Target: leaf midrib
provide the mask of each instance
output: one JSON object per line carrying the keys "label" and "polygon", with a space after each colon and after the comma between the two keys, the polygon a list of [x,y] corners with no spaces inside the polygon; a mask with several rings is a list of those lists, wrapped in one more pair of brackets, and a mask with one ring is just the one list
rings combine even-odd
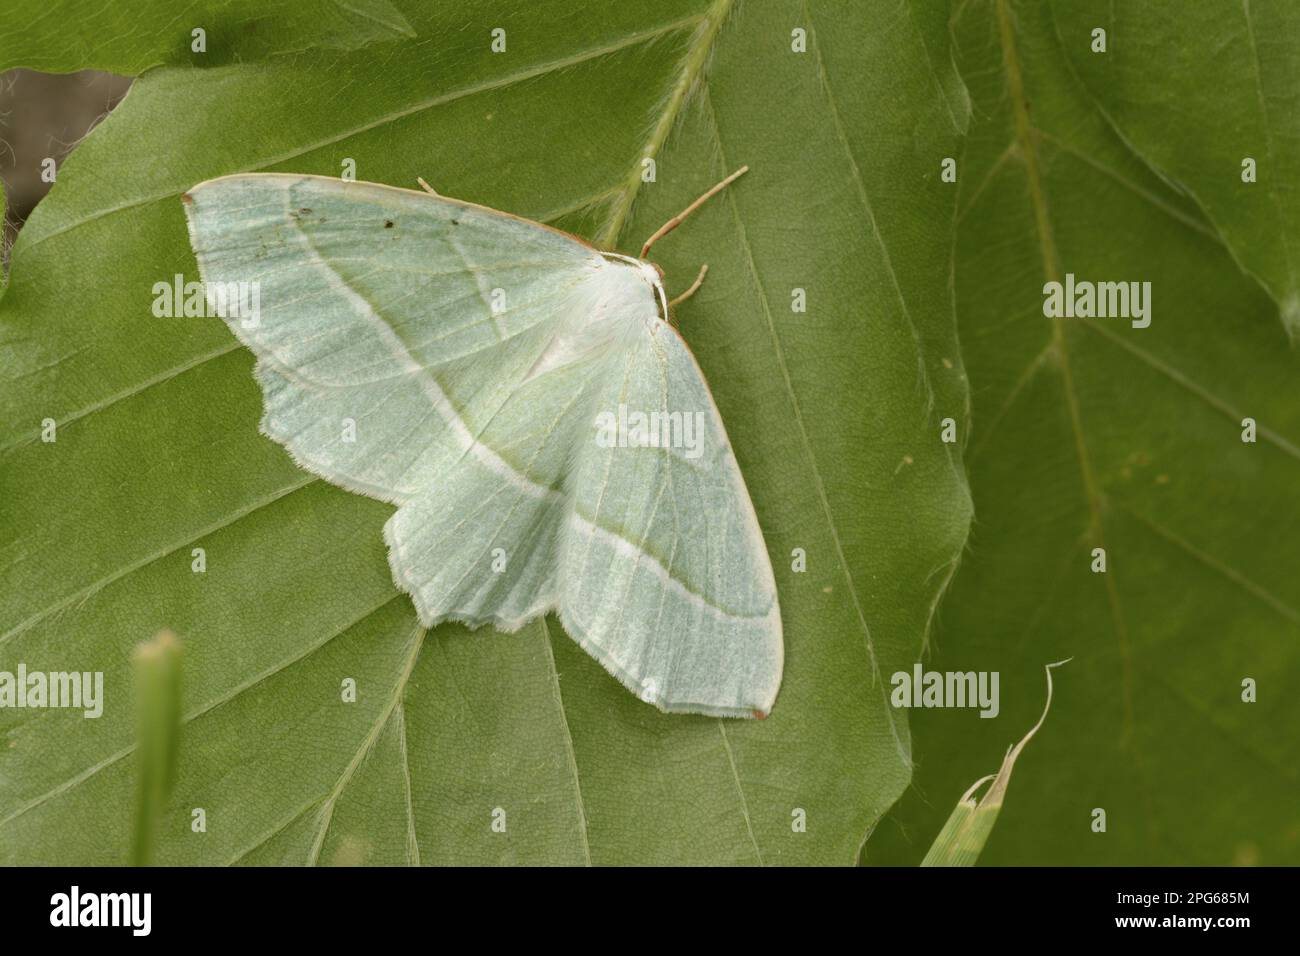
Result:
{"label": "leaf midrib", "polygon": [[642,182],[641,162],[646,159],[655,160],[677,122],[683,108],[712,51],[713,45],[735,0],[715,0],[701,19],[697,32],[685,54],[678,77],[640,155],[626,178],[620,195],[603,230],[599,234],[597,243],[606,248],[614,248],[639,193]]}
{"label": "leaf midrib", "polygon": [[[996,16],[1016,137],[1024,166],[1035,222],[1042,268],[1048,281],[1060,281],[1061,269],[1038,161],[1038,149],[1029,115],[1026,94],[1016,46],[1015,29],[1008,0],[996,0]],[[1063,319],[1052,317],[1052,348],[1061,372],[1060,379],[1070,419],[1072,435],[1090,517],[1084,537],[1089,544],[1106,551],[1101,510],[1101,497],[1084,436],[1082,420],[1067,347]],[[1123,728],[1120,744],[1133,754],[1149,822],[1153,818],[1150,788],[1146,783],[1145,763],[1133,733],[1134,726],[1133,669],[1128,632],[1113,575],[1109,569],[1103,575],[1108,607],[1117,642],[1121,666],[1121,701]]]}
{"label": "leaf midrib", "polygon": [[[503,88],[604,57],[690,27],[702,19],[695,14],[652,29],[629,34],[615,41],[480,83],[468,85],[383,115],[375,119],[278,155],[261,159],[255,164],[228,172],[232,174],[255,172],[290,160],[411,116],[470,96]],[[101,218],[178,195],[180,190],[169,189],[100,210],[62,226],[39,234],[19,247],[25,250]],[[25,232],[36,231],[30,223]]]}
{"label": "leaf midrib", "polygon": [[[687,50],[676,82],[641,154],[635,159],[605,226],[599,234],[598,243],[606,248],[614,248],[639,193],[641,182],[641,161],[646,158],[655,159],[673,130],[706,63],[734,0],[716,0],[705,14],[696,36]],[[575,799],[581,828],[582,845],[587,866],[592,864],[587,820],[581,787],[581,777],[566,708],[560,688],[558,670],[550,643],[549,625],[544,623],[549,662],[564,734],[568,763],[574,782]],[[759,865],[763,865],[763,856],[754,833],[744,789],[725,730],[725,718],[716,718],[730,773],[736,785],[742,819]],[[707,99],[707,86],[701,83],[703,93]]]}

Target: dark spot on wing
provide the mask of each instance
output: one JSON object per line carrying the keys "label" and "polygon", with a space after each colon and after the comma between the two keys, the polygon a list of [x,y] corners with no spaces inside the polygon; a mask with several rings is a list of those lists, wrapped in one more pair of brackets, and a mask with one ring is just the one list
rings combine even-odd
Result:
{"label": "dark spot on wing", "polygon": [[454,218],[450,220],[452,225],[454,226],[458,226],[460,224],[460,220]]}
{"label": "dark spot on wing", "polygon": [[384,229],[389,229],[394,227],[394,220],[385,220],[384,225]]}
{"label": "dark spot on wing", "polygon": [[[302,207],[296,210],[291,209],[288,212],[289,217],[296,222],[300,222],[306,217],[311,215],[313,211],[310,207]],[[326,220],[324,216],[316,218],[315,223],[318,225],[324,224]]]}

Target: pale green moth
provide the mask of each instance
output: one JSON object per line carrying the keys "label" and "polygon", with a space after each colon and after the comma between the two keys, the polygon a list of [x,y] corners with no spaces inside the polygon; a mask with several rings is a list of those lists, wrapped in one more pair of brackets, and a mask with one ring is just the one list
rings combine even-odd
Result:
{"label": "pale green moth", "polygon": [[[693,355],[672,326],[660,269],[644,259],[650,245],[740,172],[736,172],[656,233],[637,258],[599,250],[574,236],[485,207],[416,191],[313,175],[240,174],[203,182],[184,196],[192,244],[210,302],[257,359],[255,375],[266,395],[262,431],[286,447],[299,465],[336,485],[399,506],[383,528],[394,580],[410,596],[425,627],[449,620],[513,631],[540,615],[555,611],[569,635],[634,693],[664,711],[764,717],[774,704],[783,669],[782,627],[772,568],[750,499],[715,404]],[[221,307],[226,292],[252,288],[256,309]]]}

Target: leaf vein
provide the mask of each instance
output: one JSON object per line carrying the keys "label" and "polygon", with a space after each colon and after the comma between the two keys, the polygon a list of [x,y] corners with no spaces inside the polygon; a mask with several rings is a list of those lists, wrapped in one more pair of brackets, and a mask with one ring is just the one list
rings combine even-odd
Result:
{"label": "leaf vein", "polygon": [[[361,616],[349,622],[317,643],[308,647],[300,654],[279,663],[245,683],[234,688],[228,693],[209,702],[182,718],[182,724],[187,724],[233,700],[245,692],[261,684],[297,663],[305,659],[366,619],[382,610],[403,595],[394,593]],[[134,752],[137,746],[133,744],[116,752],[21,806],[16,810],[0,820],[1,827],[86,780]]]}
{"label": "leaf vein", "polygon": [[[229,174],[252,172],[285,162],[411,116],[471,96],[507,87],[610,55],[685,28],[698,22],[699,16],[692,16],[647,30],[627,35],[612,42],[503,76],[438,95],[289,151],[265,158],[251,166],[229,171]],[[40,235],[27,244],[29,248],[100,218],[177,195],[177,190],[168,190],[106,208]]]}
{"label": "leaf vein", "polygon": [[551,632],[548,620],[543,615],[541,622],[543,643],[546,649],[552,683],[554,698],[559,715],[564,736],[566,759],[573,782],[574,794],[583,854],[585,865],[592,866],[592,858],[589,841],[589,830],[581,787],[580,772],[577,764],[571,729],[568,720],[559,680],[558,670],[551,645]]}
{"label": "leaf vein", "polygon": [[350,783],[356,771],[377,742],[384,728],[392,717],[400,702],[423,645],[427,630],[417,623],[409,639],[410,648],[405,663],[386,705],[362,740],[349,763],[328,795],[321,812],[321,822],[306,861],[307,865],[318,866],[320,854],[332,823],[333,812],[339,798]]}

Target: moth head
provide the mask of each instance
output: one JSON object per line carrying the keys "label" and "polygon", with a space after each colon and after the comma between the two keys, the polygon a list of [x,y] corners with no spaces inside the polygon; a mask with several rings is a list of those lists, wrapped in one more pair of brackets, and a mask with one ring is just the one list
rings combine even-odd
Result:
{"label": "moth head", "polygon": [[663,283],[664,279],[663,270],[655,263],[644,260],[638,260],[637,264],[642,276],[649,285],[660,304],[662,310],[660,318],[664,321],[668,321],[668,305]]}
{"label": "moth head", "polygon": [[667,301],[663,284],[664,273],[658,265],[650,261],[614,252],[604,252],[600,255],[604,263],[614,262],[621,263],[633,268],[640,279],[645,282],[661,307],[661,318],[666,321],[668,312]]}
{"label": "moth head", "polygon": [[664,280],[664,273],[661,267],[656,263],[643,260],[638,260],[638,267],[645,279],[653,286],[661,286]]}

